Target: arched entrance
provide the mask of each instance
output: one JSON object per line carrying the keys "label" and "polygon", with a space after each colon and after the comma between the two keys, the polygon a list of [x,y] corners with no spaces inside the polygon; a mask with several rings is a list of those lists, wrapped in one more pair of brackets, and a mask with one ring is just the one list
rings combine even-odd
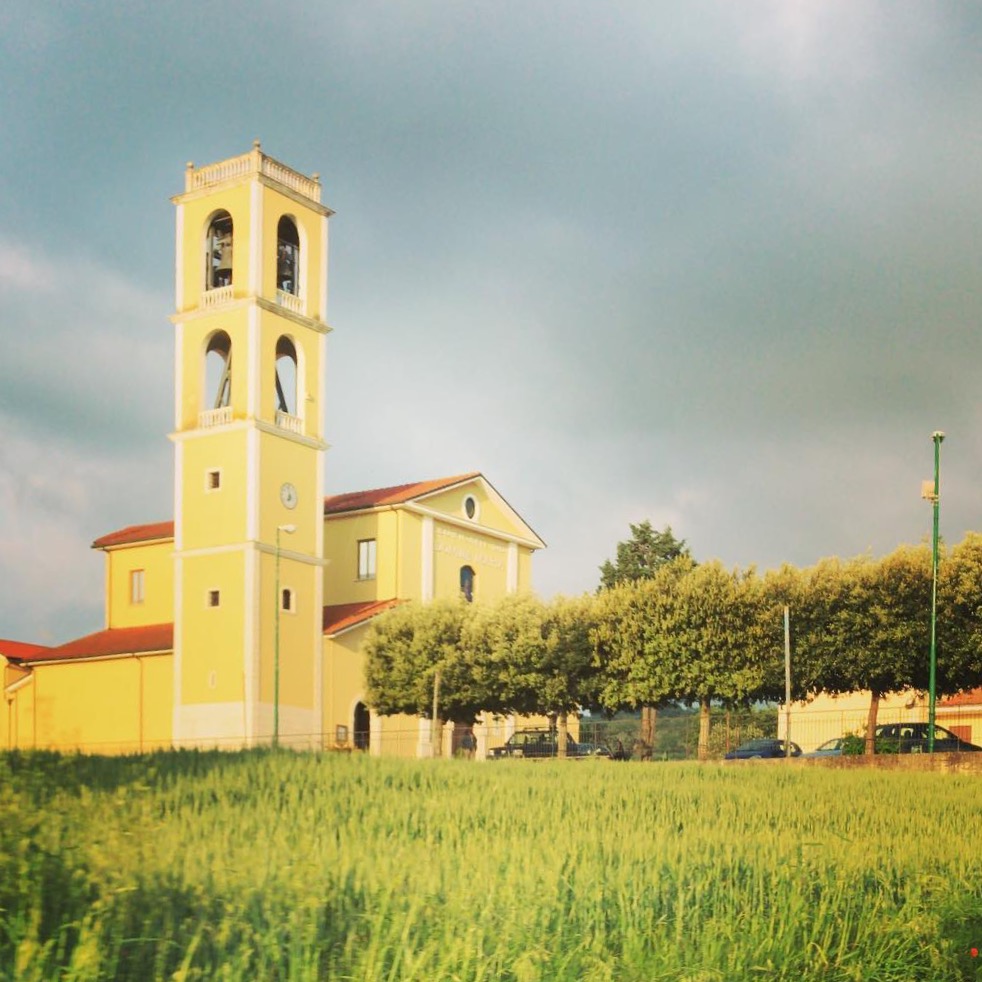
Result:
{"label": "arched entrance", "polygon": [[360,702],[355,705],[353,720],[353,741],[355,749],[364,750],[368,750],[370,746],[370,713],[368,708],[364,703]]}

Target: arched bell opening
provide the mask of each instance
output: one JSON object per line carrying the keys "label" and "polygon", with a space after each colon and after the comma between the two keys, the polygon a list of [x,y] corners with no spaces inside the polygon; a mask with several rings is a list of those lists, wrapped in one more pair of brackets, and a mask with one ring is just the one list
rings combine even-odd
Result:
{"label": "arched bell opening", "polygon": [[277,254],[276,285],[278,291],[295,297],[299,296],[300,254],[300,241],[297,226],[293,219],[288,216],[282,216],[278,222],[277,235]]}
{"label": "arched bell opening", "polygon": [[224,409],[230,406],[231,398],[231,339],[225,331],[216,331],[208,340],[205,348],[204,387],[201,408],[205,412]]}
{"label": "arched bell opening", "polygon": [[298,417],[298,360],[296,347],[290,337],[282,336],[277,340],[275,364],[275,404],[277,415],[285,414],[291,417]]}
{"label": "arched bell opening", "polygon": [[213,215],[209,224],[206,239],[206,256],[205,287],[207,291],[232,285],[233,233],[233,221],[228,211],[220,210]]}

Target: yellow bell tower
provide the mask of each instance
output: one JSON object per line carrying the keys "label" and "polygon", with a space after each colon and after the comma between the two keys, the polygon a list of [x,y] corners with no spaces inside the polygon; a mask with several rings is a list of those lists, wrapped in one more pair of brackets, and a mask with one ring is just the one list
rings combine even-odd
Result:
{"label": "yellow bell tower", "polygon": [[323,594],[324,408],[328,219],[332,212],[320,202],[320,179],[300,174],[263,153],[258,142],[244,155],[198,168],[187,164],[184,192],[172,198],[176,208],[176,334],[175,425],[175,523],[174,740],[177,745],[248,746],[275,740],[307,745],[319,741]]}

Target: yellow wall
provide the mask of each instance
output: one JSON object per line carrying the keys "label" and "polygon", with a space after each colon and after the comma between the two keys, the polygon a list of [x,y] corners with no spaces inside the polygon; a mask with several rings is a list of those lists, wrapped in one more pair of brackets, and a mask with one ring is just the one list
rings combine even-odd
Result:
{"label": "yellow wall", "polygon": [[395,593],[382,594],[384,589],[392,584],[379,585],[378,578],[358,580],[358,541],[375,539],[377,543],[377,564],[390,563],[391,559],[384,558],[393,548],[392,540],[382,540],[380,536],[379,512],[370,512],[351,515],[332,516],[325,520],[324,537],[324,554],[328,562],[324,570],[324,590],[325,604],[331,605],[345,603],[366,602],[378,599],[390,599]]}
{"label": "yellow wall", "polygon": [[[403,509],[394,513],[395,530],[392,534],[398,551],[397,559],[393,563],[393,592],[387,595],[404,599],[420,599],[422,595],[422,518],[418,515]],[[380,594],[380,599],[388,598]]]}
{"label": "yellow wall", "polygon": [[968,735],[958,730],[957,732],[961,737],[978,746],[982,746],[982,707],[976,706],[958,706],[948,709],[938,705],[936,712],[936,723],[941,726],[954,731],[958,728],[968,728]]}
{"label": "yellow wall", "polygon": [[507,566],[508,546],[497,538],[480,533],[476,528],[472,530],[437,522],[434,531],[434,595],[438,597],[456,596],[460,590],[460,568],[468,564],[475,572],[474,601],[485,601],[502,597],[507,591]]}
{"label": "yellow wall", "polygon": [[[870,702],[870,694],[867,690],[835,696],[821,694],[806,702],[792,703],[790,718],[790,739],[805,752],[810,752],[828,740],[853,733],[859,735],[865,734]],[[926,702],[917,692],[886,695],[880,700],[876,724],[914,720],[927,720]],[[787,717],[783,705],[778,715],[778,736],[784,739]],[[939,718],[938,723],[944,725]]]}
{"label": "yellow wall", "polygon": [[[480,481],[474,480],[453,489],[426,497],[420,504],[427,509],[439,512],[477,527],[484,526],[502,531],[511,535],[523,536],[527,534],[526,529],[516,523],[511,513],[503,510],[496,497],[488,494]],[[467,497],[473,497],[477,503],[477,511],[473,519],[468,518],[464,509],[464,502]]]}
{"label": "yellow wall", "polygon": [[[106,550],[107,585],[107,625],[110,629],[172,622],[173,618],[174,591],[173,586],[173,541],[169,540],[163,542],[145,543]],[[144,598],[142,604],[131,601],[131,573],[136,570],[144,570]]]}
{"label": "yellow wall", "polygon": [[[293,534],[281,533],[281,549],[315,555],[317,542],[317,523],[322,521],[322,506],[317,500],[317,469],[319,453],[309,447],[262,431],[259,435],[259,466],[258,483],[260,511],[259,540],[271,544],[275,542],[277,526],[294,525],[297,530]],[[298,502],[292,509],[283,505],[280,494],[282,484],[288,481],[296,487]]]}
{"label": "yellow wall", "polygon": [[353,727],[353,713],[356,702],[364,699],[364,656],[361,649],[367,630],[367,625],[361,625],[333,639],[325,638],[323,644],[324,657],[323,682],[323,728],[326,742],[332,745],[338,724],[347,726],[350,737]]}
{"label": "yellow wall", "polygon": [[[315,588],[320,569],[312,564],[280,556],[280,588],[291,587],[295,590],[296,611],[279,613],[280,686],[280,705],[311,709],[315,706],[314,675],[315,660],[320,654],[320,637],[312,613],[315,602]],[[276,613],[275,590],[276,568],[275,555],[263,554],[261,565],[261,609],[267,615],[260,618],[261,659],[257,691],[258,701],[270,704],[274,702]]]}
{"label": "yellow wall", "polygon": [[[247,432],[241,428],[219,433],[210,433],[207,437],[184,441],[182,478],[184,547],[206,548],[245,540],[247,531],[246,512],[248,497],[248,478],[246,463]],[[221,486],[216,490],[207,490],[207,472],[219,469]]]}
{"label": "yellow wall", "polygon": [[[372,511],[328,516],[325,522],[325,555],[329,562],[324,574],[325,604],[340,604],[392,598],[421,599],[425,594],[422,578],[423,516],[407,507],[394,506]],[[478,522],[461,524],[463,499],[471,494],[480,501],[479,521],[504,534],[527,535],[499,509],[495,499],[481,493],[479,481],[447,493],[424,500],[427,511],[442,509],[452,521],[443,521],[438,515],[433,517],[433,597],[456,596],[459,592],[461,566],[470,565],[475,571],[475,600],[495,600],[508,592],[508,542],[483,530]],[[373,538],[377,543],[377,574],[374,580],[357,580],[358,541]],[[517,590],[531,590],[531,547],[517,545]]]}
{"label": "yellow wall", "polygon": [[[369,626],[365,623],[337,637],[324,639],[323,703],[323,730],[325,747],[334,747],[338,724],[347,727],[350,745],[353,740],[354,710],[356,703],[365,699],[364,658],[362,647]],[[410,758],[416,757],[419,745],[420,721],[418,717],[398,714],[373,719],[370,752]]]}
{"label": "yellow wall", "polygon": [[[183,635],[181,639],[182,678],[180,698],[183,703],[208,703],[241,701],[244,694],[245,611],[245,550],[235,549],[202,556],[185,557],[182,561],[184,569],[182,607]],[[220,590],[220,607],[208,607],[208,590]]]}
{"label": "yellow wall", "polygon": [[39,665],[34,667],[31,680],[11,694],[4,736],[10,747],[85,751],[91,753],[133,753],[171,745],[173,661],[170,653]]}

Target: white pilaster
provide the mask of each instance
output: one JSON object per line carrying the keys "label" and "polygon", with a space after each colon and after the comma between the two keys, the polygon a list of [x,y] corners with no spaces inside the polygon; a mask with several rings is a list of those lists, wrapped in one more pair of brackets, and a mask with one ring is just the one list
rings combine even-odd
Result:
{"label": "white pilaster", "polygon": [[506,591],[513,594],[518,588],[518,547],[516,542],[509,542],[507,548],[506,587]]}
{"label": "white pilaster", "polygon": [[[174,746],[179,746],[183,736],[181,704],[182,706],[182,658],[183,646],[182,642],[183,620],[183,562],[179,555],[175,557],[174,580],[174,624],[173,647],[173,681],[172,742]],[[176,546],[176,530],[180,527],[175,522],[175,548]]]}
{"label": "white pilaster", "polygon": [[176,204],[176,232],[175,271],[175,310],[181,312],[184,308],[183,300],[184,288],[184,258],[183,254],[184,232],[184,204]]}
{"label": "white pilaster", "polygon": [[256,737],[256,709],[259,679],[259,619],[258,602],[260,594],[258,587],[259,554],[257,549],[246,546],[244,558],[244,619],[243,685],[244,693],[244,738],[247,746],[252,746]]}
{"label": "white pilaster", "polygon": [[257,180],[253,179],[250,185],[250,224],[249,235],[250,247],[248,273],[248,293],[253,296],[260,296],[262,292],[262,257],[263,235],[263,207],[262,186]]}
{"label": "white pilaster", "polygon": [[428,515],[423,517],[422,524],[421,547],[421,597],[424,602],[432,601],[434,593],[434,522],[432,517]]}
{"label": "white pilaster", "polygon": [[321,257],[320,280],[320,320],[327,324],[328,282],[328,216],[324,215],[321,219]]}

